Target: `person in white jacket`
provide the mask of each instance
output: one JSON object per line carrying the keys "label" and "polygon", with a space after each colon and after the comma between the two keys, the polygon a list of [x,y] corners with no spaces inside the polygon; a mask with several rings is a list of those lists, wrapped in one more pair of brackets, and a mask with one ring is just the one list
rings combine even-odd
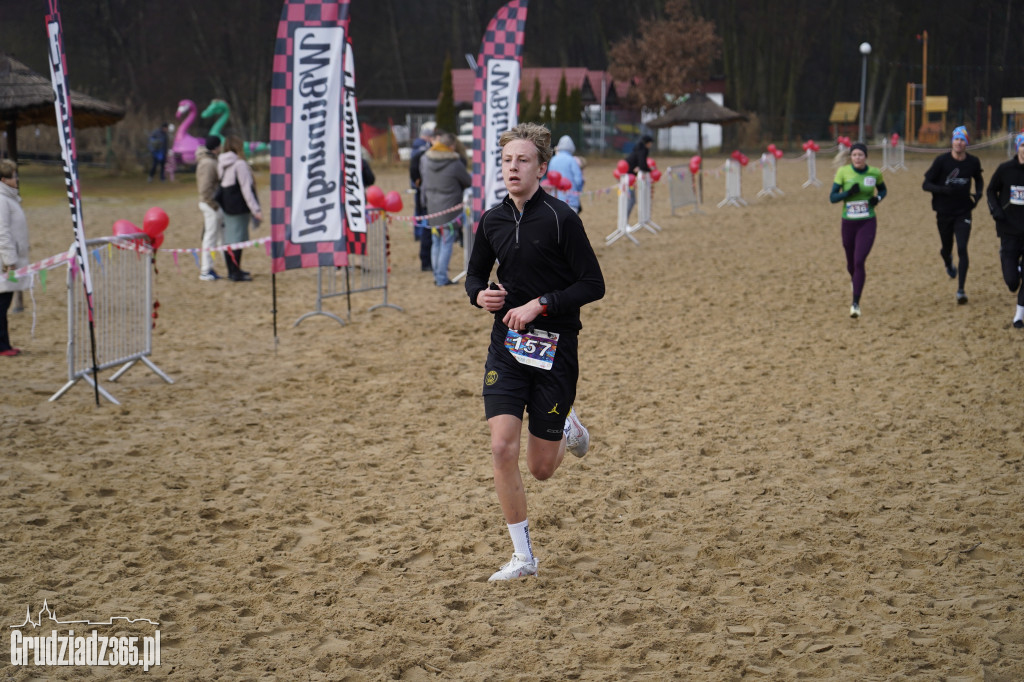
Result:
{"label": "person in white jacket", "polygon": [[14,271],[29,264],[29,242],[27,222],[25,215],[20,205],[21,200],[18,190],[18,179],[17,166],[12,160],[0,160],[0,356],[17,356],[21,351],[11,345],[8,330],[7,314],[15,292],[27,289],[30,283],[30,277],[14,278]]}

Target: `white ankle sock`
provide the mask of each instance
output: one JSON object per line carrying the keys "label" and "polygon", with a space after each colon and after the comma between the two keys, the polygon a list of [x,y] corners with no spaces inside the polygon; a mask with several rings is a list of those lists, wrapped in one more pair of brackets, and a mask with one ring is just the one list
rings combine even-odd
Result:
{"label": "white ankle sock", "polygon": [[1024,320],[1024,306],[1020,305],[1016,305],[1016,313],[1013,321]]}
{"label": "white ankle sock", "polygon": [[529,531],[529,524],[528,519],[522,522],[514,524],[508,524],[509,533],[513,542],[515,553],[522,554],[526,556],[528,560],[533,558],[532,547]]}

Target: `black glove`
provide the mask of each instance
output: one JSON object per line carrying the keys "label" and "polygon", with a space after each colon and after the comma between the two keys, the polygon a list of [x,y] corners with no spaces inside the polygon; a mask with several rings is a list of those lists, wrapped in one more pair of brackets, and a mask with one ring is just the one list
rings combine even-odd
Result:
{"label": "black glove", "polygon": [[846,192],[847,197],[854,195],[860,191],[860,187],[858,183],[854,183]]}
{"label": "black glove", "polygon": [[971,198],[972,202],[972,209],[975,208],[980,200],[981,196],[980,195],[976,195]]}
{"label": "black glove", "polygon": [[868,201],[870,206],[875,207],[873,206],[877,206],[880,201],[880,198],[876,195],[871,197],[870,197]]}
{"label": "black glove", "polygon": [[990,212],[994,220],[998,223],[1007,221],[1007,217],[1001,207],[997,206],[993,207],[990,207]]}

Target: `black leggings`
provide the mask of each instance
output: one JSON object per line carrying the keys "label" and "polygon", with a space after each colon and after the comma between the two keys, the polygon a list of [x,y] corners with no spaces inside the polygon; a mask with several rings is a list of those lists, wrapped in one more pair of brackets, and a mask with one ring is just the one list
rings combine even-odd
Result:
{"label": "black leggings", "polygon": [[1022,279],[1021,267],[1024,260],[1024,236],[1004,235],[1000,239],[1000,256],[1003,278],[1009,290],[1017,293],[1017,305],[1024,305],[1024,289],[1021,285]]}
{"label": "black leggings", "polygon": [[937,215],[937,224],[941,242],[940,254],[944,263],[948,266],[952,264],[951,257],[954,238],[956,242],[958,261],[958,279],[959,289],[963,290],[969,265],[968,244],[971,232],[971,215],[953,217]]}
{"label": "black leggings", "polygon": [[9,339],[7,313],[13,299],[14,292],[2,292],[0,295],[0,351],[10,350],[12,347]]}

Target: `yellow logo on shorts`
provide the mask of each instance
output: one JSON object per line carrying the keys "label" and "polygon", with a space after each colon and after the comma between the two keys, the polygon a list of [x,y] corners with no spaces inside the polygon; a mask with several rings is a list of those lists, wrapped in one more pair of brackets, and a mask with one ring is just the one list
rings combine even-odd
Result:
{"label": "yellow logo on shorts", "polygon": [[492,386],[497,382],[498,378],[498,373],[493,370],[488,371],[485,377],[485,384],[488,386]]}

